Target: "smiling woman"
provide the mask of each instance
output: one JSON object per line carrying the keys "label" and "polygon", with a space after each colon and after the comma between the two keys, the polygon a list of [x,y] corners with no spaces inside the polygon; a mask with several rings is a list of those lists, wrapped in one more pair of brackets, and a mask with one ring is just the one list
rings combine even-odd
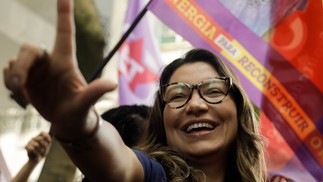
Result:
{"label": "smiling woman", "polygon": [[[221,88],[213,88],[209,86],[213,92],[207,94],[209,96],[215,91],[219,92],[217,97],[213,98],[215,102],[209,102],[212,100],[205,101],[206,94],[199,94],[197,91],[193,91],[184,107],[180,109],[176,109],[169,107],[164,107],[164,123],[166,136],[168,145],[176,147],[179,151],[184,153],[193,160],[196,156],[203,155],[207,155],[216,163],[225,165],[227,156],[228,150],[236,137],[237,133],[237,114],[235,104],[231,96],[225,97],[230,88],[227,82],[222,82],[220,86],[216,85]],[[204,62],[198,61],[199,62],[188,63],[183,65],[176,70],[171,77],[169,82],[179,81],[181,82],[202,83],[211,78],[209,77],[219,77],[219,75],[215,69],[209,64]],[[211,125],[214,130],[203,130],[206,128],[197,128],[193,130],[195,132],[185,132],[193,126],[202,126],[207,124]],[[198,163],[199,159],[193,162]],[[193,77],[188,77],[187,75],[191,75]]]}
{"label": "smiling woman", "polygon": [[51,125],[52,131],[57,139],[59,138],[63,147],[74,163],[90,181],[167,181],[176,182],[180,181],[199,182],[236,182],[240,181],[257,182],[266,182],[266,170],[263,152],[262,138],[259,132],[259,128],[252,105],[234,73],[217,57],[212,52],[202,49],[194,49],[190,51],[182,58],[176,59],[165,68],[160,77],[159,89],[156,93],[155,100],[150,115],[148,128],[141,144],[134,149],[129,148],[122,140],[115,127],[108,122],[102,122],[93,105],[102,95],[115,89],[117,85],[108,80],[98,79],[87,85],[76,64],[73,9],[73,0],[58,0],[58,19],[55,47],[53,51],[44,56],[41,49],[31,44],[23,44],[17,57],[12,59],[4,69],[5,85],[12,93],[34,107]]}
{"label": "smiling woman", "polygon": [[208,181],[266,181],[266,170],[263,152],[262,138],[259,134],[258,122],[251,104],[235,75],[223,62],[209,51],[201,49],[193,49],[186,54],[185,57],[177,59],[168,65],[162,73],[160,80],[160,90],[156,95],[156,99],[151,116],[151,121],[145,142],[141,148],[144,151],[158,159],[164,166],[169,179],[184,181],[203,181],[203,177]]}

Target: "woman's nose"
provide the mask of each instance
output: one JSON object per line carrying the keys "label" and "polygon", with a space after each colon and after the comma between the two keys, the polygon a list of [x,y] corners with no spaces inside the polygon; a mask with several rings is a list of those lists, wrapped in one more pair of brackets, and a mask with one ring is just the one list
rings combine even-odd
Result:
{"label": "woman's nose", "polygon": [[208,109],[208,105],[206,101],[201,97],[197,90],[194,89],[193,91],[190,99],[186,105],[186,107],[185,109],[187,113],[196,113],[196,114],[207,111]]}

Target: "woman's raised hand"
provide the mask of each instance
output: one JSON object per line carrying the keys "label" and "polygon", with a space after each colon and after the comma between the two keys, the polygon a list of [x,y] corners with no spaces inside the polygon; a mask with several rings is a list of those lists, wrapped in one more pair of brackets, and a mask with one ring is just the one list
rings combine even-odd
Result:
{"label": "woman's raised hand", "polygon": [[46,52],[41,48],[32,44],[23,44],[16,58],[11,59],[7,67],[4,68],[4,81],[6,86],[23,105],[32,104],[44,118],[59,127],[65,127],[73,125],[77,122],[82,128],[82,122],[85,122],[88,112],[91,107],[103,94],[116,88],[116,84],[106,80],[97,79],[88,85],[85,81],[78,68],[76,56],[74,23],[73,10],[73,0],[57,0],[57,31],[55,44],[52,52]]}

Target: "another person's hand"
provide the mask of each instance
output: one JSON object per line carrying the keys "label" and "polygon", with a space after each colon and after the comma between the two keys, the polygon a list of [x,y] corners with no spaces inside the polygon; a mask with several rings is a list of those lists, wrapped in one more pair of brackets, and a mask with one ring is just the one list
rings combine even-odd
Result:
{"label": "another person's hand", "polygon": [[42,132],[35,137],[34,137],[29,141],[25,147],[29,159],[12,179],[11,182],[27,182],[30,175],[38,164],[40,160],[44,158],[47,154],[52,142],[51,136],[48,133]]}
{"label": "another person's hand", "polygon": [[34,137],[29,141],[25,147],[26,150],[30,161],[38,162],[46,156],[48,152],[51,145],[52,140],[50,135],[49,134],[45,132],[41,132],[40,134]]}
{"label": "another person's hand", "polygon": [[74,21],[73,14],[73,0],[58,0],[57,3],[58,10],[57,11],[58,16],[57,21],[57,33],[54,48],[50,53],[35,45],[31,44],[23,44],[17,56],[9,61],[8,66],[4,68],[4,81],[6,86],[23,105],[32,104],[44,118],[52,123],[53,131],[66,136],[67,132],[76,135],[73,131],[77,131],[84,134],[90,130],[86,125],[86,119],[91,107],[103,94],[116,88],[116,84],[106,80],[96,80],[88,85],[79,71],[76,58]]}

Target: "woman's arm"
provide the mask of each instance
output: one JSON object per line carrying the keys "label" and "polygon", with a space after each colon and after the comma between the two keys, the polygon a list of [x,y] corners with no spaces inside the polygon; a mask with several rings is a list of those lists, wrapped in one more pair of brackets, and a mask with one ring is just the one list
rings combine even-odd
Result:
{"label": "woman's arm", "polygon": [[142,182],[144,178],[144,174],[142,166],[137,157],[132,150],[125,145],[119,134],[115,128],[108,122],[104,121],[98,129],[94,135],[89,137],[84,140],[77,140],[73,142],[67,142],[64,140],[62,144],[63,147],[73,161],[87,178],[91,181],[134,181]]}

